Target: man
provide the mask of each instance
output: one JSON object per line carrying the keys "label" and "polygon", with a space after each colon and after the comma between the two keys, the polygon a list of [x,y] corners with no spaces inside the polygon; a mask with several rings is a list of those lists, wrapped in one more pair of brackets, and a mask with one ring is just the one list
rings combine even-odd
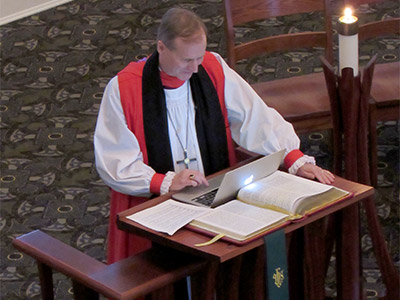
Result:
{"label": "man", "polygon": [[235,164],[233,140],[239,145],[251,151],[266,155],[286,148],[284,163],[290,173],[330,184],[335,178],[331,173],[316,166],[313,158],[302,154],[299,150],[299,140],[292,127],[273,109],[268,107],[245,81],[225,63],[220,55],[206,51],[206,29],[200,18],[188,10],[173,8],[164,15],[159,28],[157,40],[157,51],[145,61],[131,63],[109,82],[105,90],[99,113],[94,139],[97,170],[104,182],[112,188],[108,250],[108,263],[113,262],[151,246],[148,241],[124,233],[116,228],[116,214],[147,199],[151,196],[179,190],[187,186],[207,185],[206,176]]}

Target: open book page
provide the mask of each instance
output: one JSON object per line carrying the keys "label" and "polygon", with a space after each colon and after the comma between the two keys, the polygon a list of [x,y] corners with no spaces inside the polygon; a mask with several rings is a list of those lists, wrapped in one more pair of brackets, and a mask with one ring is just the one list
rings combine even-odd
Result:
{"label": "open book page", "polygon": [[198,217],[211,210],[211,208],[198,207],[190,204],[185,204],[169,199],[157,205],[128,216],[127,218],[149,228],[160,232],[164,232],[172,235],[179,229],[183,227],[197,217]]}
{"label": "open book page", "polygon": [[326,192],[312,196],[308,197],[303,201],[299,202],[296,208],[296,212],[302,215],[305,215],[313,212],[325,207],[329,204],[343,199],[351,193],[334,187]]}
{"label": "open book page", "polygon": [[299,205],[301,200],[307,197],[320,194],[332,189],[332,186],[327,185],[306,179],[280,171],[277,171],[272,174],[253,183],[241,189],[238,194],[238,199],[251,204],[262,207],[272,207],[280,209],[294,215],[298,214],[297,208]]}
{"label": "open book page", "polygon": [[237,200],[232,200],[214,209],[209,213],[196,218],[191,224],[198,227],[217,233],[222,233],[239,240],[243,240],[262,231],[271,226],[287,219],[289,215],[278,212],[253,206]]}

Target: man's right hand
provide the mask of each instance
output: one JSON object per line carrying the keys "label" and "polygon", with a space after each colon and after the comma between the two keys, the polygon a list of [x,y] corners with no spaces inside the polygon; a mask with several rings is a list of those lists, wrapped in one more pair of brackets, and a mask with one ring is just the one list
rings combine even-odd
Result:
{"label": "man's right hand", "polygon": [[182,189],[187,186],[198,186],[203,184],[207,186],[209,185],[208,182],[203,174],[198,171],[186,169],[176,174],[172,181],[169,191],[172,192],[178,191]]}

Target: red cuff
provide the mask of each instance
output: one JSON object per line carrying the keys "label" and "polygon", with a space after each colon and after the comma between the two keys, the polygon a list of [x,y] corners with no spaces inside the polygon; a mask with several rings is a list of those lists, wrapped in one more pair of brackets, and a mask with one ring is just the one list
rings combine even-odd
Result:
{"label": "red cuff", "polygon": [[298,159],[304,155],[300,150],[296,149],[288,153],[284,159],[284,164],[287,169],[289,169],[293,164]]}
{"label": "red cuff", "polygon": [[155,194],[160,194],[161,185],[166,175],[164,174],[155,173],[152,178],[150,184],[150,193]]}

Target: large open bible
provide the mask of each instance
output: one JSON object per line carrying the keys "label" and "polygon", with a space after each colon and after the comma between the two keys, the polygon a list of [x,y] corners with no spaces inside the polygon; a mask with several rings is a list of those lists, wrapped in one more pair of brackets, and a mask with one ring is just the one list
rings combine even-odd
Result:
{"label": "large open bible", "polygon": [[253,183],[242,188],[238,193],[237,198],[226,203],[193,220],[189,225],[190,228],[211,235],[222,234],[224,238],[236,243],[243,243],[258,237],[270,231],[280,228],[286,224],[304,218],[313,213],[345,199],[352,195],[348,192],[329,185],[306,179],[280,171],[277,171],[272,174]]}
{"label": "large open bible", "polygon": [[169,199],[157,205],[127,216],[130,219],[154,230],[167,233],[172,235],[183,226],[209,236],[217,236],[229,242],[240,245],[247,243],[289,223],[298,221],[318,211],[328,207],[351,196],[351,193],[335,187],[279,171],[275,171],[274,173],[240,189],[236,198],[215,208],[206,208],[184,203]]}

